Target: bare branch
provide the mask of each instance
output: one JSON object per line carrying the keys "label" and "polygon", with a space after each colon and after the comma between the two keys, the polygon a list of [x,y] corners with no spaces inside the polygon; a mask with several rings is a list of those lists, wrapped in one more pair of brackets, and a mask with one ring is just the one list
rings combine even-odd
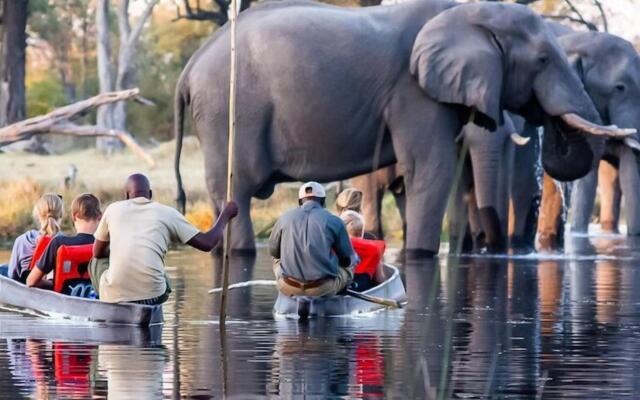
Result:
{"label": "bare branch", "polygon": [[578,18],[567,15],[562,14],[560,15],[550,15],[546,14],[542,17],[547,18],[554,20],[563,20],[581,24],[585,26],[591,31],[598,31],[597,27],[592,23],[583,19]]}
{"label": "bare branch", "polygon": [[124,131],[95,126],[82,126],[71,123],[70,121],[87,112],[90,108],[125,100],[136,100],[144,101],[139,95],[139,89],[136,88],[117,92],[103,93],[88,99],[64,106],[44,115],[26,119],[0,129],[0,147],[22,140],[26,140],[34,135],[49,133],[82,136],[108,136],[117,138],[125,144],[135,153],[151,165],[155,163],[149,154],[144,151],[130,134]]}
{"label": "bare branch", "polygon": [[140,35],[144,25],[150,16],[155,6],[160,0],[150,0],[147,4],[147,6],[139,18],[139,19],[134,27],[131,31],[130,35],[128,39],[129,45],[137,40]]}
{"label": "bare branch", "polygon": [[600,1],[598,0],[593,0],[593,1],[595,5],[598,9],[601,15],[603,23],[603,27],[604,31],[608,33],[608,21],[604,10]]}
{"label": "bare branch", "polygon": [[586,20],[584,17],[572,2],[572,0],[564,0],[564,1],[570,8],[573,13],[577,15],[577,20],[573,22],[583,23],[582,24],[586,26],[587,26],[589,30],[595,31],[599,31],[595,24],[592,23]]}

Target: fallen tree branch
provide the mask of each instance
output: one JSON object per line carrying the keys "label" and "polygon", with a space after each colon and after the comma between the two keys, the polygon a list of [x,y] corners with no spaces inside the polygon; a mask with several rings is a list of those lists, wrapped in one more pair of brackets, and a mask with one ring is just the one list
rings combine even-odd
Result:
{"label": "fallen tree branch", "polygon": [[108,136],[117,138],[152,167],[155,163],[153,159],[135,140],[128,132],[91,125],[79,125],[69,122],[91,109],[106,104],[126,100],[134,100],[146,104],[153,104],[152,102],[139,96],[139,89],[135,88],[116,92],[103,93],[88,99],[58,108],[47,114],[23,120],[0,129],[0,147],[19,141],[28,139],[37,134],[59,134],[86,137]]}

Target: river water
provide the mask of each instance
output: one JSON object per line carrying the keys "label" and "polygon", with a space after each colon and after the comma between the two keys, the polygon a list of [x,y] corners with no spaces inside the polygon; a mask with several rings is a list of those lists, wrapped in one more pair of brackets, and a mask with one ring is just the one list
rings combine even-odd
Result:
{"label": "river water", "polygon": [[[447,258],[400,264],[410,300],[405,310],[383,311],[366,317],[314,320],[304,323],[274,320],[270,311],[277,292],[273,286],[251,287],[230,291],[228,323],[223,331],[217,323],[219,296],[207,294],[207,290],[220,284],[220,259],[188,249],[173,250],[166,259],[175,290],[164,309],[165,324],[155,329],[115,328],[38,319],[0,311],[0,397],[149,399],[166,398],[391,398],[395,399],[452,398],[565,398],[613,399],[640,398],[640,241],[616,235],[572,239],[566,255],[530,256],[515,258]],[[266,250],[260,247],[257,258],[233,258],[231,264],[231,282],[253,279],[273,279]],[[0,253],[0,261],[8,258],[8,253]]]}

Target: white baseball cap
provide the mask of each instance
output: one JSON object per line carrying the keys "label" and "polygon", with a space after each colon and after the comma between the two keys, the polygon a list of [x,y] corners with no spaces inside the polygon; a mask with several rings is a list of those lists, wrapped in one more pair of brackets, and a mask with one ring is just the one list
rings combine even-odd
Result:
{"label": "white baseball cap", "polygon": [[313,181],[305,183],[301,186],[299,190],[298,197],[300,199],[311,197],[326,198],[326,193],[322,185]]}

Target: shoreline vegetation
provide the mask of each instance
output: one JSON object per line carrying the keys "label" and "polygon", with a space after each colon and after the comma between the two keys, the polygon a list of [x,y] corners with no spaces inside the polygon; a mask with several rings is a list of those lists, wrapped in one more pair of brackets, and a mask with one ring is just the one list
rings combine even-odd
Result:
{"label": "shoreline vegetation", "polygon": [[[145,173],[151,180],[154,200],[175,207],[176,185],[173,168],[175,141],[168,141],[148,150],[156,162],[156,167],[149,167],[128,150],[109,156],[94,149],[77,150],[55,155],[41,155],[19,152],[0,154],[0,248],[10,248],[15,237],[33,227],[31,212],[36,201],[43,192],[54,192],[63,196],[66,209],[63,227],[65,232],[70,232],[72,228],[69,216],[69,208],[73,197],[84,192],[92,192],[102,201],[103,209],[110,203],[122,199],[124,182],[128,175],[137,172]],[[188,200],[186,218],[201,230],[208,229],[215,222],[205,184],[203,158],[197,139],[190,135],[184,139],[181,166],[181,171]],[[257,239],[268,237],[275,220],[285,211],[297,205],[295,185],[278,185],[273,195],[267,200],[253,200],[251,214]],[[389,239],[402,239],[402,225],[392,195],[386,195],[383,204],[383,222]],[[334,212],[335,190],[329,190],[327,200],[328,208]],[[71,175],[72,165],[77,169],[75,181],[66,186],[65,179]]]}

